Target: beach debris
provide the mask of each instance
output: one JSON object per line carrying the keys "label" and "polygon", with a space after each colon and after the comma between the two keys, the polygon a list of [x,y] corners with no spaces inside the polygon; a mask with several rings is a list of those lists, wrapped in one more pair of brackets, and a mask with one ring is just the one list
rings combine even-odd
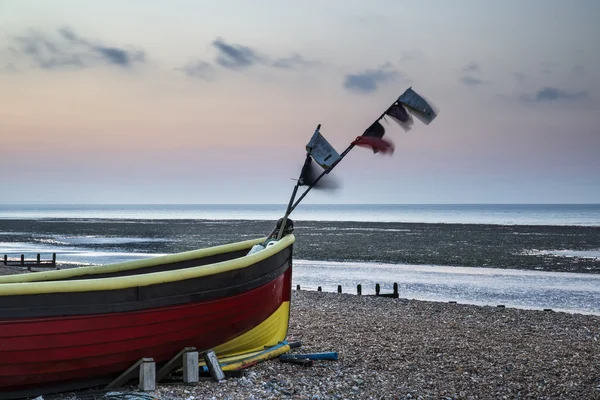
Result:
{"label": "beach debris", "polygon": [[279,360],[290,360],[294,359],[296,360],[300,359],[317,360],[329,360],[338,361],[338,352],[322,352],[320,353],[295,354],[286,354],[279,356]]}
{"label": "beach debris", "polygon": [[[159,397],[152,394],[140,392],[126,392],[112,391],[104,394],[103,399],[110,400],[159,400]],[[33,399],[36,400],[38,399]]]}
{"label": "beach debris", "polygon": [[306,359],[286,358],[281,358],[281,356],[280,355],[279,360],[279,361],[285,363],[289,363],[302,366],[307,367],[313,366],[314,362],[314,361],[310,359]]}

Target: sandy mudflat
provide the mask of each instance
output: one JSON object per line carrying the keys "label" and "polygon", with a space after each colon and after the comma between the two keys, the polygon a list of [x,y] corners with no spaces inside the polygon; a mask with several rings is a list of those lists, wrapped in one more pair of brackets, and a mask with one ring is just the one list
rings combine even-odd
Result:
{"label": "sandy mudflat", "polygon": [[[599,251],[600,247],[600,227],[451,224],[295,221],[295,232],[294,258],[325,261],[363,261],[402,264],[462,266],[467,267],[492,267],[552,271],[600,273],[600,258],[578,257],[562,257],[537,251],[568,250]],[[145,220],[68,220],[0,220],[0,242],[23,242],[43,244],[55,239],[61,242],[66,237],[109,237],[136,238],[131,242],[97,243],[89,242],[72,245],[86,250],[143,253],[172,253],[262,237],[268,234],[275,225],[272,221]],[[149,238],[153,241],[136,241],[140,238]]]}
{"label": "sandy mudflat", "polygon": [[290,365],[271,360],[247,369],[245,378],[230,378],[223,383],[203,382],[195,387],[160,385],[156,393],[162,399],[189,399],[193,398],[238,399],[286,398],[303,399],[392,399],[396,398],[431,399],[600,399],[600,317],[550,312],[475,306],[301,291],[294,291],[289,340],[300,340],[304,345],[293,352],[314,352],[335,351],[339,353],[339,361],[315,361],[313,368]]}

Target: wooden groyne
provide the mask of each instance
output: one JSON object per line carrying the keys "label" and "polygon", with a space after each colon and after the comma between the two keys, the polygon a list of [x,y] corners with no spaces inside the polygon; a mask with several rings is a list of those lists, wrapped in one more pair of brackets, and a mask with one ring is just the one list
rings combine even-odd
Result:
{"label": "wooden groyne", "polygon": [[[399,299],[399,291],[397,283],[393,283],[393,293],[381,293],[381,286],[379,283],[375,283],[375,295],[368,295],[366,296],[383,297]],[[361,284],[358,284],[356,288],[356,295],[361,296],[363,287]],[[343,293],[342,285],[337,285],[337,293]],[[501,309],[507,308],[504,304],[500,304],[495,307]],[[554,310],[550,308],[544,308],[543,311],[548,312],[553,312]],[[458,301],[451,300],[447,302],[450,304],[458,304]],[[298,291],[302,290],[300,284],[296,285],[296,290]],[[318,292],[322,292],[322,287],[318,285],[317,290]]]}
{"label": "wooden groyne", "polygon": [[[375,295],[373,296],[380,297],[399,298],[399,293],[398,284],[396,283],[393,284],[393,293],[381,293],[381,287],[378,282],[375,286]],[[358,283],[356,290],[356,295],[362,295],[362,285]],[[337,285],[337,293],[342,293],[342,285]],[[322,291],[322,287],[318,285],[317,289],[318,293]],[[295,290],[301,290],[301,286],[297,285]]]}
{"label": "wooden groyne", "polygon": [[56,253],[52,253],[52,258],[48,260],[42,260],[40,253],[38,253],[36,259],[26,259],[24,254],[20,254],[20,257],[14,258],[9,258],[9,254],[5,254],[2,259],[2,264],[0,265],[15,267],[26,267],[30,272],[32,268],[51,268],[58,269],[56,263]]}

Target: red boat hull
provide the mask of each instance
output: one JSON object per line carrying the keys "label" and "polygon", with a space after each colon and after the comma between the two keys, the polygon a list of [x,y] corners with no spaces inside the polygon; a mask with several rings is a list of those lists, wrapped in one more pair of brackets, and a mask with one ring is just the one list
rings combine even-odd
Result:
{"label": "red boat hull", "polygon": [[[275,271],[282,271],[272,279],[253,288],[236,294],[192,302],[122,312],[10,319],[0,319],[0,399],[6,393],[58,385],[73,386],[74,383],[102,379],[108,381],[117,376],[141,358],[150,356],[159,364],[167,361],[184,348],[193,346],[200,350],[216,347],[254,328],[270,316],[285,302],[291,299],[291,248],[284,261],[285,265],[269,272],[268,276],[273,276]],[[281,256],[277,262],[281,265]]]}

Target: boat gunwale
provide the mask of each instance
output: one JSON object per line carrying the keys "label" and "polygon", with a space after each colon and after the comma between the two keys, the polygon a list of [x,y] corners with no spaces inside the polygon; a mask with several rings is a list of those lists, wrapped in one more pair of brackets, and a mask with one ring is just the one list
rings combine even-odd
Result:
{"label": "boat gunwale", "polygon": [[39,272],[28,274],[19,274],[0,276],[0,285],[7,283],[40,282],[40,281],[68,279],[72,277],[100,274],[121,272],[157,266],[164,264],[175,263],[195,259],[204,258],[220,254],[242,250],[263,242],[267,238],[260,238],[240,242],[236,242],[178,253],[165,255],[118,263],[82,267],[59,270]]}
{"label": "boat gunwale", "polygon": [[[114,290],[135,287],[151,286],[157,284],[174,282],[203,277],[248,267],[256,263],[264,260],[284,250],[295,242],[295,236],[291,234],[284,237],[274,244],[258,252],[248,255],[225,261],[199,266],[152,273],[118,277],[61,281],[47,281],[27,280],[5,283],[0,279],[0,296],[7,296],[41,294]],[[128,269],[134,269],[180,261],[206,257],[212,255],[242,250],[256,244],[261,243],[263,239],[248,240],[204,249],[124,263],[106,265],[113,268],[109,271],[100,266],[94,267],[94,273],[114,272],[115,266],[122,268],[124,264],[136,264]],[[75,276],[89,275],[85,273],[65,275],[64,278]],[[76,269],[63,271],[78,271]],[[145,261],[144,265],[138,265]]]}

